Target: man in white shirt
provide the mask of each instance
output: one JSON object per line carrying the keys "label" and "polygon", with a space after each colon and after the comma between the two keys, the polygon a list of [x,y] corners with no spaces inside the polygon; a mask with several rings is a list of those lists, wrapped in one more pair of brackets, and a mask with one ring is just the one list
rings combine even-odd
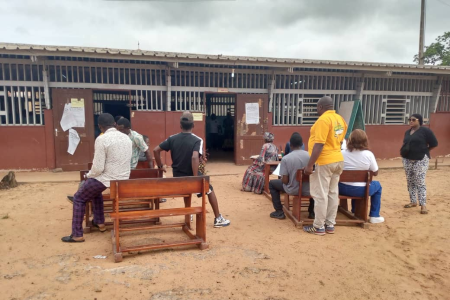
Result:
{"label": "man in white shirt", "polygon": [[110,188],[110,180],[120,180],[129,179],[130,171],[130,163],[132,152],[132,142],[127,136],[119,132],[115,127],[115,122],[113,116],[107,113],[99,115],[98,121],[98,125],[103,134],[96,139],[95,144],[95,150],[92,168],[86,176],[87,178],[85,182],[74,195],[73,209],[72,232],[70,236],[66,236],[61,239],[64,242],[74,243],[75,242],[84,242],[82,224],[85,211],[86,201],[92,201],[93,207],[94,218],[92,222],[93,226],[98,228],[102,232],[106,231],[104,223],[104,212],[102,192],[107,188]]}

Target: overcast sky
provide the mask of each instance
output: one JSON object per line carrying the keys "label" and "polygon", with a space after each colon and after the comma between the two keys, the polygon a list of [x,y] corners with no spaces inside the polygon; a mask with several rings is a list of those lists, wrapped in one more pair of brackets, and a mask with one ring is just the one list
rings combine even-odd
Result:
{"label": "overcast sky", "polygon": [[[372,61],[410,63],[418,50],[420,11],[420,0],[273,0],[197,1],[193,0],[129,1],[14,0],[0,0],[1,13],[0,42],[56,45],[87,46],[129,49],[136,49],[139,40],[141,49],[149,50],[231,55],[340,60]],[[434,41],[437,36],[450,29],[450,0],[427,0],[426,45]]]}

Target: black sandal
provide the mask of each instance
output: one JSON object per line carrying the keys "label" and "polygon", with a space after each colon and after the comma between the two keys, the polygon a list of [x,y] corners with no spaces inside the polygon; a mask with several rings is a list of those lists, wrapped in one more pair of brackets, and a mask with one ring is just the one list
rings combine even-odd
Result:
{"label": "black sandal", "polygon": [[106,225],[103,230],[99,227],[99,225],[94,222],[94,220],[91,221],[93,222],[91,222],[94,227],[98,228],[100,232],[104,233],[107,229],[106,230]]}
{"label": "black sandal", "polygon": [[66,236],[62,238],[61,237],[62,242],[71,243],[78,243],[86,241],[84,239],[82,240],[77,240],[73,239],[72,235],[68,236]]}

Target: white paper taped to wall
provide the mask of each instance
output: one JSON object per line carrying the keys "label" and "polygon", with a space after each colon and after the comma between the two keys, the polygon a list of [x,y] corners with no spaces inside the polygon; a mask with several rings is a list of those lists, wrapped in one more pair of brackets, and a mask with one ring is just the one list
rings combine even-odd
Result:
{"label": "white paper taped to wall", "polygon": [[69,139],[68,148],[67,152],[72,155],[73,155],[76,150],[78,145],[80,141],[80,138],[76,130],[72,129],[69,129]]}
{"label": "white paper taped to wall", "polygon": [[246,120],[246,124],[259,124],[259,104],[257,103],[246,103],[245,106]]}
{"label": "white paper taped to wall", "polygon": [[71,105],[69,104],[65,104],[64,109],[63,115],[60,122],[61,128],[62,128],[64,132],[73,127],[77,124],[77,122],[71,110]]}

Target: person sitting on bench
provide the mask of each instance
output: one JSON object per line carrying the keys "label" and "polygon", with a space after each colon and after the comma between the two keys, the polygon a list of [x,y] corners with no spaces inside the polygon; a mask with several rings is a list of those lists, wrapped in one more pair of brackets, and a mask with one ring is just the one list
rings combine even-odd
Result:
{"label": "person sitting on bench", "polygon": [[[347,145],[347,149],[341,151],[344,158],[344,170],[369,170],[373,172],[376,177],[378,174],[378,166],[374,154],[369,149],[367,134],[362,129],[356,129],[350,134]],[[380,216],[381,198],[382,188],[379,181],[372,181],[370,185],[369,194],[371,203],[369,217],[370,215],[369,223],[380,223],[384,222],[384,218]],[[351,183],[339,182],[339,194],[347,196],[362,197],[364,196],[366,184],[362,182]],[[354,205],[355,200],[352,200],[352,212],[354,212]]]}
{"label": "person sitting on bench", "polygon": [[[272,198],[273,206],[275,211],[270,214],[270,218],[285,219],[285,215],[282,208],[280,197],[280,193],[284,192],[290,195],[298,195],[299,183],[296,178],[297,170],[302,169],[308,164],[309,158],[309,153],[301,149],[303,142],[301,135],[296,132],[292,134],[290,140],[291,152],[281,160],[280,173],[283,179],[269,180],[269,188]],[[308,210],[309,214],[308,218],[314,219],[314,200],[310,199],[310,202]],[[309,183],[305,182],[302,187],[302,194],[309,195]]]}
{"label": "person sitting on bench", "polygon": [[104,212],[102,192],[107,188],[109,188],[111,180],[122,180],[129,179],[130,171],[130,163],[132,152],[132,143],[130,139],[114,128],[115,122],[113,116],[107,113],[102,113],[98,119],[98,125],[103,134],[96,139],[95,144],[94,158],[92,168],[86,176],[87,178],[85,182],[74,195],[73,208],[72,231],[71,236],[66,236],[61,239],[64,242],[84,242],[82,224],[85,211],[86,202],[92,201],[94,215],[93,226],[98,228],[102,232],[106,231],[104,223]]}
{"label": "person sitting on bench", "polygon": [[153,168],[153,162],[150,151],[148,146],[145,142],[142,135],[137,132],[132,130],[130,121],[122,116],[117,122],[117,129],[128,136],[132,142],[133,147],[132,152],[132,156],[130,164],[131,164],[131,169],[135,169],[137,165],[139,160],[140,152],[144,152],[147,158],[149,168]]}
{"label": "person sitting on bench", "polygon": [[[199,176],[203,175],[199,170],[200,160],[200,156],[203,156],[203,139],[202,139],[191,132],[194,127],[193,114],[187,111],[182,114],[180,121],[180,125],[182,132],[171,136],[153,150],[157,166],[165,172],[166,172],[166,167],[162,164],[160,154],[163,151],[170,151],[171,155],[173,177],[181,177],[198,175]],[[210,185],[207,195],[215,216],[214,227],[224,227],[230,225],[230,221],[224,218],[220,213],[216,196],[212,186]]]}
{"label": "person sitting on bench", "polygon": [[[289,154],[289,153],[293,151],[292,149],[291,151],[290,141],[288,141],[285,146],[284,156],[285,154],[285,156]],[[305,150],[305,148],[304,143],[301,147],[301,150]],[[294,132],[293,134],[299,134],[298,132]]]}
{"label": "person sitting on bench", "polygon": [[[138,161],[148,161],[147,156],[146,158],[146,153],[147,152],[141,151],[140,150],[139,157]],[[144,135],[142,135],[144,141],[147,146],[150,147],[150,142],[148,136]]]}

